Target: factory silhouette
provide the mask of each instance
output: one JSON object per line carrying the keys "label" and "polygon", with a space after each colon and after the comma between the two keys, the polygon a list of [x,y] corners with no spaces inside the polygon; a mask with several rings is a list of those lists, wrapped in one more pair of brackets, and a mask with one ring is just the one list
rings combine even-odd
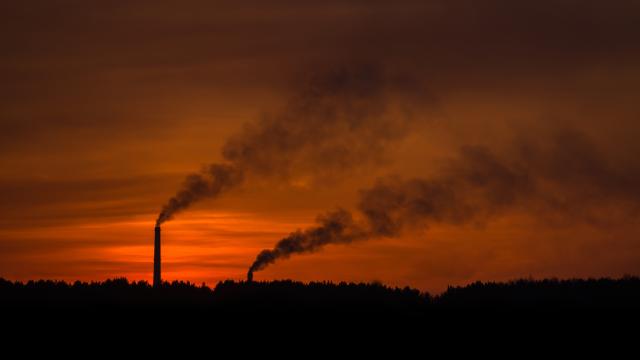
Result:
{"label": "factory silhouette", "polygon": [[154,237],[154,251],[153,272],[153,286],[157,288],[161,285],[161,229],[159,225],[156,225],[154,229],[155,236]]}
{"label": "factory silhouette", "polygon": [[98,282],[86,283],[76,282],[72,284],[53,281],[31,281],[25,284],[0,279],[0,306],[19,307],[82,307],[135,308],[147,306],[201,308],[212,310],[235,310],[244,312],[271,311],[292,313],[322,310],[355,313],[383,312],[417,314],[431,312],[435,309],[485,308],[504,309],[621,308],[640,308],[640,278],[629,276],[618,279],[572,279],[568,280],[548,279],[540,280],[524,279],[504,283],[496,282],[483,283],[478,282],[462,287],[450,287],[443,293],[435,296],[412,288],[391,288],[379,283],[350,283],[312,282],[307,284],[290,280],[253,282],[253,269],[248,270],[246,281],[237,282],[230,280],[220,282],[212,289],[204,285],[199,287],[189,282],[177,281],[163,283],[161,273],[161,228],[157,223],[154,229],[153,285],[144,281],[130,282],[123,278]]}

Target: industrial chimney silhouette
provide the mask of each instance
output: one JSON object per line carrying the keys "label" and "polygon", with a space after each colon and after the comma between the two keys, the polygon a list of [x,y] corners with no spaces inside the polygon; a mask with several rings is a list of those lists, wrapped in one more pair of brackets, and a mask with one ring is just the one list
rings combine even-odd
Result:
{"label": "industrial chimney silhouette", "polygon": [[154,254],[154,263],[153,286],[156,288],[161,285],[161,248],[160,235],[161,231],[160,226],[156,225],[155,228]]}

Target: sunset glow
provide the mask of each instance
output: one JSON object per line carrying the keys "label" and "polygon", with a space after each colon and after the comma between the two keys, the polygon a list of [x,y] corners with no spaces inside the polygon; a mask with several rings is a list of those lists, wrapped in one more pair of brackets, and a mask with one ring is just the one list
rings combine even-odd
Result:
{"label": "sunset glow", "polygon": [[[579,6],[573,1],[407,1],[249,2],[244,7],[233,1],[151,1],[103,2],[64,1],[8,2],[1,6],[0,61],[0,276],[11,280],[48,279],[95,281],[118,277],[152,282],[155,219],[162,219],[162,278],[214,285],[225,279],[244,280],[251,264],[259,264],[256,280],[280,279],[379,282],[439,292],[452,285],[523,278],[616,277],[640,273],[640,48],[639,5],[632,1],[595,2]],[[260,262],[259,253],[266,249],[272,251]]]}

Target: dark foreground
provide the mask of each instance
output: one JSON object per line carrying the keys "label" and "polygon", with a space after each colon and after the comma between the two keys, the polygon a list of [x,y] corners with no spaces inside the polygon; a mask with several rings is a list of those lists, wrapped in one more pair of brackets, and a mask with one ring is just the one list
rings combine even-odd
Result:
{"label": "dark foreground", "polygon": [[185,282],[164,283],[161,288],[155,289],[145,282],[129,282],[124,278],[91,283],[46,281],[12,282],[0,278],[0,309],[4,311],[39,309],[47,310],[92,309],[179,309],[231,314],[272,313],[293,314],[317,312],[346,313],[392,313],[423,314],[449,310],[476,309],[506,310],[515,309],[640,309],[640,277],[626,277],[621,279],[521,280],[504,283],[475,283],[462,287],[452,287],[443,293],[435,296],[409,288],[392,288],[376,283],[368,284],[312,282],[307,284],[291,281],[255,282],[222,281],[214,289]]}

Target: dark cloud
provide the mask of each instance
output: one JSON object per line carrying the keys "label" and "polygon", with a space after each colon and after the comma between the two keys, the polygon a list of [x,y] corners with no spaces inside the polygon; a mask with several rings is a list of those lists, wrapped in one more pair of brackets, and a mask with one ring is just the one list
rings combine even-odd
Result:
{"label": "dark cloud", "polygon": [[[435,73],[448,71],[441,76],[456,78],[489,72],[494,75],[507,67],[526,68],[528,72],[548,72],[552,67],[566,69],[591,63],[611,62],[626,63],[638,57],[640,48],[636,40],[639,34],[636,18],[640,5],[634,0],[600,1],[559,0],[526,1],[490,0],[479,3],[471,0],[407,1],[330,1],[321,3],[306,1],[244,2],[240,4],[234,1],[153,1],[145,0],[117,4],[106,2],[59,1],[53,7],[48,1],[14,2],[2,4],[2,45],[0,56],[7,94],[52,96],[48,89],[75,92],[64,84],[81,82],[85,89],[100,91],[100,87],[87,86],[94,80],[110,81],[101,75],[108,69],[163,69],[163,76],[152,85],[179,85],[174,90],[222,82],[226,86],[276,79],[312,62],[350,58],[375,59],[400,67],[410,65],[414,68]],[[175,70],[181,71],[176,79]]]}
{"label": "dark cloud", "polygon": [[180,179],[177,174],[159,174],[154,176],[137,176],[129,178],[100,178],[59,180],[55,179],[12,179],[0,180],[0,225],[5,228],[48,226],[87,221],[123,219],[136,215],[152,213],[156,208],[160,191]]}
{"label": "dark cloud", "polygon": [[[156,136],[163,128],[180,126],[184,112],[193,112],[194,102],[205,104],[230,93],[247,95],[253,87],[281,93],[290,77],[321,64],[351,61],[376,62],[427,81],[438,92],[493,88],[496,83],[508,82],[519,84],[526,79],[544,77],[546,85],[561,83],[581,69],[592,66],[616,67],[635,66],[640,55],[640,46],[636,40],[640,34],[635,15],[640,11],[640,5],[634,0],[600,1],[558,0],[528,1],[488,0],[481,3],[472,0],[434,1],[278,1],[266,3],[259,1],[158,1],[140,0],[123,3],[62,0],[53,5],[48,1],[4,2],[0,8],[0,74],[3,80],[0,92],[1,150],[34,141],[41,143],[55,139],[69,143],[102,141],[105,134],[111,139],[132,135],[138,137]],[[593,83],[574,90],[580,92],[601,87],[602,83]],[[216,111],[200,109],[199,113],[211,118]],[[614,77],[629,78],[625,73]]]}
{"label": "dark cloud", "polygon": [[[87,56],[93,61],[123,63],[196,63],[215,56],[236,58],[257,53],[267,57],[279,52],[285,55],[313,53],[314,49],[326,51],[328,46],[347,53],[353,45],[356,51],[369,50],[385,57],[408,56],[407,49],[425,49],[416,55],[450,56],[455,52],[490,55],[494,62],[501,54],[524,59],[527,55],[538,54],[538,60],[546,54],[596,54],[606,56],[606,51],[638,51],[634,40],[638,30],[635,18],[639,5],[634,0],[618,0],[613,2],[566,0],[520,1],[490,0],[479,3],[472,0],[407,1],[327,1],[320,3],[308,1],[273,1],[268,4],[260,1],[237,2],[233,1],[133,1],[121,4],[106,2],[85,2],[72,0],[59,2],[54,6],[45,1],[3,4],[6,56],[53,55],[61,58]],[[378,40],[371,44],[361,40]],[[162,51],[168,47],[178,51]],[[118,59],[118,54],[128,55]]]}
{"label": "dark cloud", "polygon": [[[26,254],[47,254],[49,255],[87,249],[93,251],[109,247],[113,245],[113,241],[108,239],[93,239],[89,241],[86,239],[76,240],[62,239],[56,238],[56,239],[44,237],[35,239],[33,238],[22,238],[18,237],[14,238],[5,235],[0,242],[0,251],[2,252],[4,259]],[[133,243],[136,245],[141,245],[141,243]]]}

